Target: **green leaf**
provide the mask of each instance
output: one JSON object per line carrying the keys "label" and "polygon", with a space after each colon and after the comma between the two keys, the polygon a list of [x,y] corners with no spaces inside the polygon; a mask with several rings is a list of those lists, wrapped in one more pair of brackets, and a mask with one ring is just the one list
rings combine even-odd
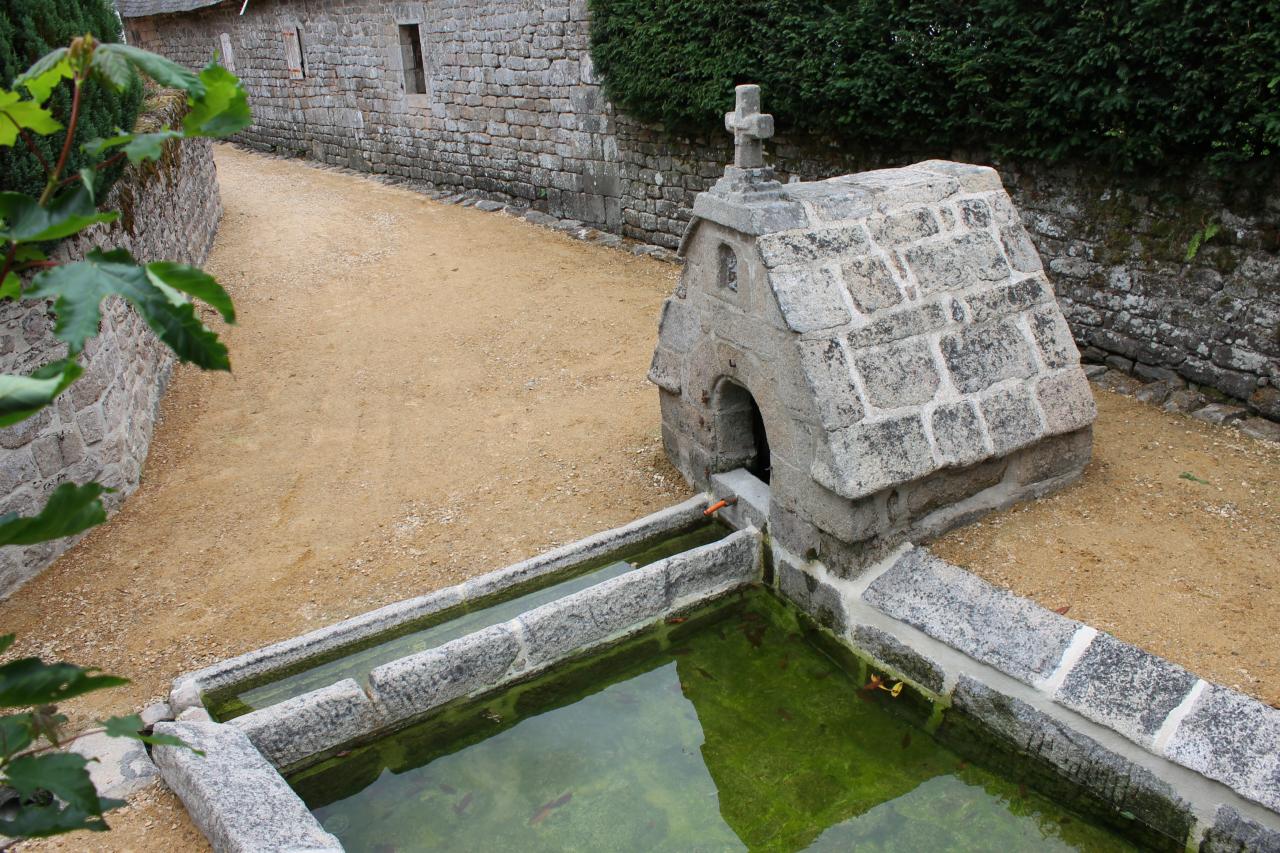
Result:
{"label": "green leaf", "polygon": [[226,322],[234,324],[236,317],[234,307],[230,297],[212,276],[197,267],[172,262],[162,261],[147,264],[146,269],[152,282],[158,286],[171,288],[201,300],[217,310]]}
{"label": "green leaf", "polygon": [[35,709],[31,716],[35,732],[44,737],[55,746],[60,746],[62,729],[69,720],[66,716],[57,712],[57,705],[41,705]]}
{"label": "green leaf", "polygon": [[8,426],[26,419],[50,403],[82,374],[83,368],[73,359],[63,359],[43,366],[29,376],[0,374],[0,427]]}
{"label": "green leaf", "polygon": [[170,735],[146,735],[141,732],[145,727],[139,715],[113,717],[102,721],[106,734],[111,737],[118,737],[136,740],[152,745],[164,745],[191,749],[194,753],[203,756],[204,752],[200,750],[194,749],[178,737]]}
{"label": "green leaf", "polygon": [[128,159],[132,164],[136,165],[146,160],[159,160],[163,153],[165,143],[172,139],[180,138],[184,135],[180,131],[166,130],[158,132],[133,135],[123,149]]}
{"label": "green leaf", "polygon": [[81,486],[73,483],[63,483],[55,489],[39,514],[29,517],[19,517],[15,512],[0,516],[0,545],[29,545],[74,535],[106,521],[106,512],[99,497],[106,491],[99,483],[88,483]]}
{"label": "green leaf", "polygon": [[71,808],[87,814],[98,815],[102,814],[102,804],[86,768],[88,761],[84,756],[71,752],[56,752],[37,755],[25,755],[14,759],[5,768],[6,781],[24,797],[32,797],[42,790],[52,793]]}
{"label": "green leaf", "polygon": [[0,89],[0,146],[12,146],[17,139],[21,129],[30,129],[41,135],[46,135],[61,130],[62,126],[49,111],[33,100],[22,100],[18,93]]}
{"label": "green leaf", "polygon": [[226,137],[242,130],[251,123],[251,114],[245,92],[236,76],[214,62],[201,71],[200,78],[206,89],[205,94],[189,98],[190,110],[182,123],[187,136]]}
{"label": "green leaf", "polygon": [[54,309],[57,316],[54,332],[56,337],[68,343],[72,353],[80,353],[86,339],[96,335],[100,321],[100,302],[107,296],[118,293],[135,307],[153,330],[181,360],[194,363],[205,369],[230,370],[226,347],[196,316],[192,304],[171,299],[173,291],[156,287],[145,268],[137,265],[127,251],[117,250],[107,253],[93,250],[81,261],[43,271],[35,277],[27,298],[56,298]]}
{"label": "green leaf", "polygon": [[12,646],[16,638],[16,634],[8,634],[6,635],[0,636],[0,654],[2,654]]}
{"label": "green leaf", "polygon": [[120,677],[96,674],[98,670],[88,669],[64,662],[46,664],[37,658],[23,658],[0,665],[0,707],[14,707],[23,708],[59,702],[90,692],[125,685],[129,680]]}
{"label": "green leaf", "polygon": [[116,716],[101,721],[105,734],[110,737],[120,737],[135,739],[139,737],[144,725],[139,715]]}
{"label": "green leaf", "polygon": [[101,722],[107,736],[112,737],[136,738],[145,727],[139,715],[128,715],[111,717]]}
{"label": "green leaf", "polygon": [[83,143],[82,148],[85,152],[94,157],[99,157],[106,151],[112,148],[118,147],[127,143],[132,139],[133,134],[120,134],[112,137],[98,137]]}
{"label": "green leaf", "polygon": [[[104,831],[110,828],[100,815],[89,815],[77,809],[62,806],[57,800],[43,805],[23,804],[11,820],[0,820],[0,833],[11,838],[35,838],[61,834],[77,830]],[[121,805],[124,801],[100,800],[101,807],[104,811]]]}
{"label": "green leaf", "polygon": [[0,283],[0,299],[11,299],[16,300],[21,297],[21,281],[18,275],[13,272],[8,272]]}
{"label": "green leaf", "polygon": [[35,740],[35,726],[31,714],[17,714],[0,717],[0,755],[6,758],[14,755],[28,747]]}
{"label": "green leaf", "polygon": [[43,104],[57,85],[64,79],[70,79],[74,74],[68,56],[68,48],[61,47],[43,56],[14,81],[14,88],[24,86],[37,102]]}
{"label": "green leaf", "polygon": [[172,130],[165,130],[153,133],[135,134],[124,134],[104,139],[100,138],[92,140],[83,146],[84,150],[92,156],[99,156],[109,149],[123,146],[124,151],[130,162],[136,165],[145,160],[157,160],[162,156],[164,144],[169,140],[183,137],[183,132]]}
{"label": "green leaf", "polygon": [[98,212],[91,192],[82,184],[77,184],[53,199],[48,207],[41,207],[36,199],[22,193],[0,191],[0,218],[7,226],[0,229],[0,239],[21,242],[39,242],[59,239],[74,234],[95,223],[115,221],[119,215],[114,212]]}
{"label": "green leaf", "polygon": [[94,66],[100,70],[110,68],[114,74],[120,60],[125,62],[163,86],[178,88],[183,90],[193,97],[198,97],[204,94],[204,84],[199,77],[187,69],[166,58],[130,45],[113,43],[97,45],[94,52]]}
{"label": "green leaf", "polygon": [[99,45],[94,51],[90,69],[97,74],[115,91],[121,91],[128,87],[133,80],[134,72],[129,62],[121,53],[102,49],[105,45]]}

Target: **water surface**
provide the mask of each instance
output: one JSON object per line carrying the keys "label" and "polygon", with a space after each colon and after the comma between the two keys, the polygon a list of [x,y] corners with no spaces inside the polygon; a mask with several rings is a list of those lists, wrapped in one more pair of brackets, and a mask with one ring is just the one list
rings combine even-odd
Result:
{"label": "water surface", "polygon": [[436,718],[298,774],[290,780],[321,822],[349,851],[760,851],[1131,850],[1129,844],[1029,791],[964,762],[905,719],[909,694],[894,700],[886,691],[863,689],[858,679],[811,645],[792,613],[768,593],[758,589],[690,623],[664,626],[656,635],[514,688],[488,701],[447,709]]}

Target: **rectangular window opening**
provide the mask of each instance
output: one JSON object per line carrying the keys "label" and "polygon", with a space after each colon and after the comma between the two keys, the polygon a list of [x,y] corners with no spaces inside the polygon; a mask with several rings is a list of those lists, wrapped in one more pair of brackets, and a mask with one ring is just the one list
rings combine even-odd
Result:
{"label": "rectangular window opening", "polygon": [[425,69],[419,24],[401,24],[398,29],[404,79],[404,89],[407,94],[426,94]]}

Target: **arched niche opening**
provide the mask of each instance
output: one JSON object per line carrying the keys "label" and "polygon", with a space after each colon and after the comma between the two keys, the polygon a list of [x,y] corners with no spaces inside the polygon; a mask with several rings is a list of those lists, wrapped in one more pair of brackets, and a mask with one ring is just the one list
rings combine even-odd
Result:
{"label": "arched niche opening", "polygon": [[770,481],[771,469],[770,449],[764,421],[760,409],[750,391],[742,385],[725,377],[718,383],[713,401],[717,444],[717,468],[722,472],[742,467],[766,484]]}

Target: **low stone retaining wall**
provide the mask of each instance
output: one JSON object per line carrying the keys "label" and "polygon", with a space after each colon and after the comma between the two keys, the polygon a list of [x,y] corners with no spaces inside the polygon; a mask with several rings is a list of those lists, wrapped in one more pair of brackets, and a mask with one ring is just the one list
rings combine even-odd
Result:
{"label": "low stone retaining wall", "polygon": [[[138,486],[162,396],[173,364],[173,356],[125,301],[113,296],[104,303],[100,334],[86,345],[83,376],[56,403],[26,421],[0,431],[0,512],[34,513],[60,483],[96,481],[118,490],[104,499],[111,510]],[[170,145],[159,162],[128,168],[109,193],[103,207],[121,211],[118,222],[93,228],[59,245],[54,256],[63,260],[78,259],[97,246],[128,249],[141,261],[170,260],[199,265],[207,259],[222,211],[210,141],[190,140]],[[4,302],[0,304],[0,373],[26,373],[45,363],[65,356],[66,347],[52,336],[53,319],[46,302]],[[78,540],[66,539],[32,546],[0,548],[0,596],[8,595]],[[144,119],[167,127],[181,115],[182,102],[169,99],[159,112]]]}

